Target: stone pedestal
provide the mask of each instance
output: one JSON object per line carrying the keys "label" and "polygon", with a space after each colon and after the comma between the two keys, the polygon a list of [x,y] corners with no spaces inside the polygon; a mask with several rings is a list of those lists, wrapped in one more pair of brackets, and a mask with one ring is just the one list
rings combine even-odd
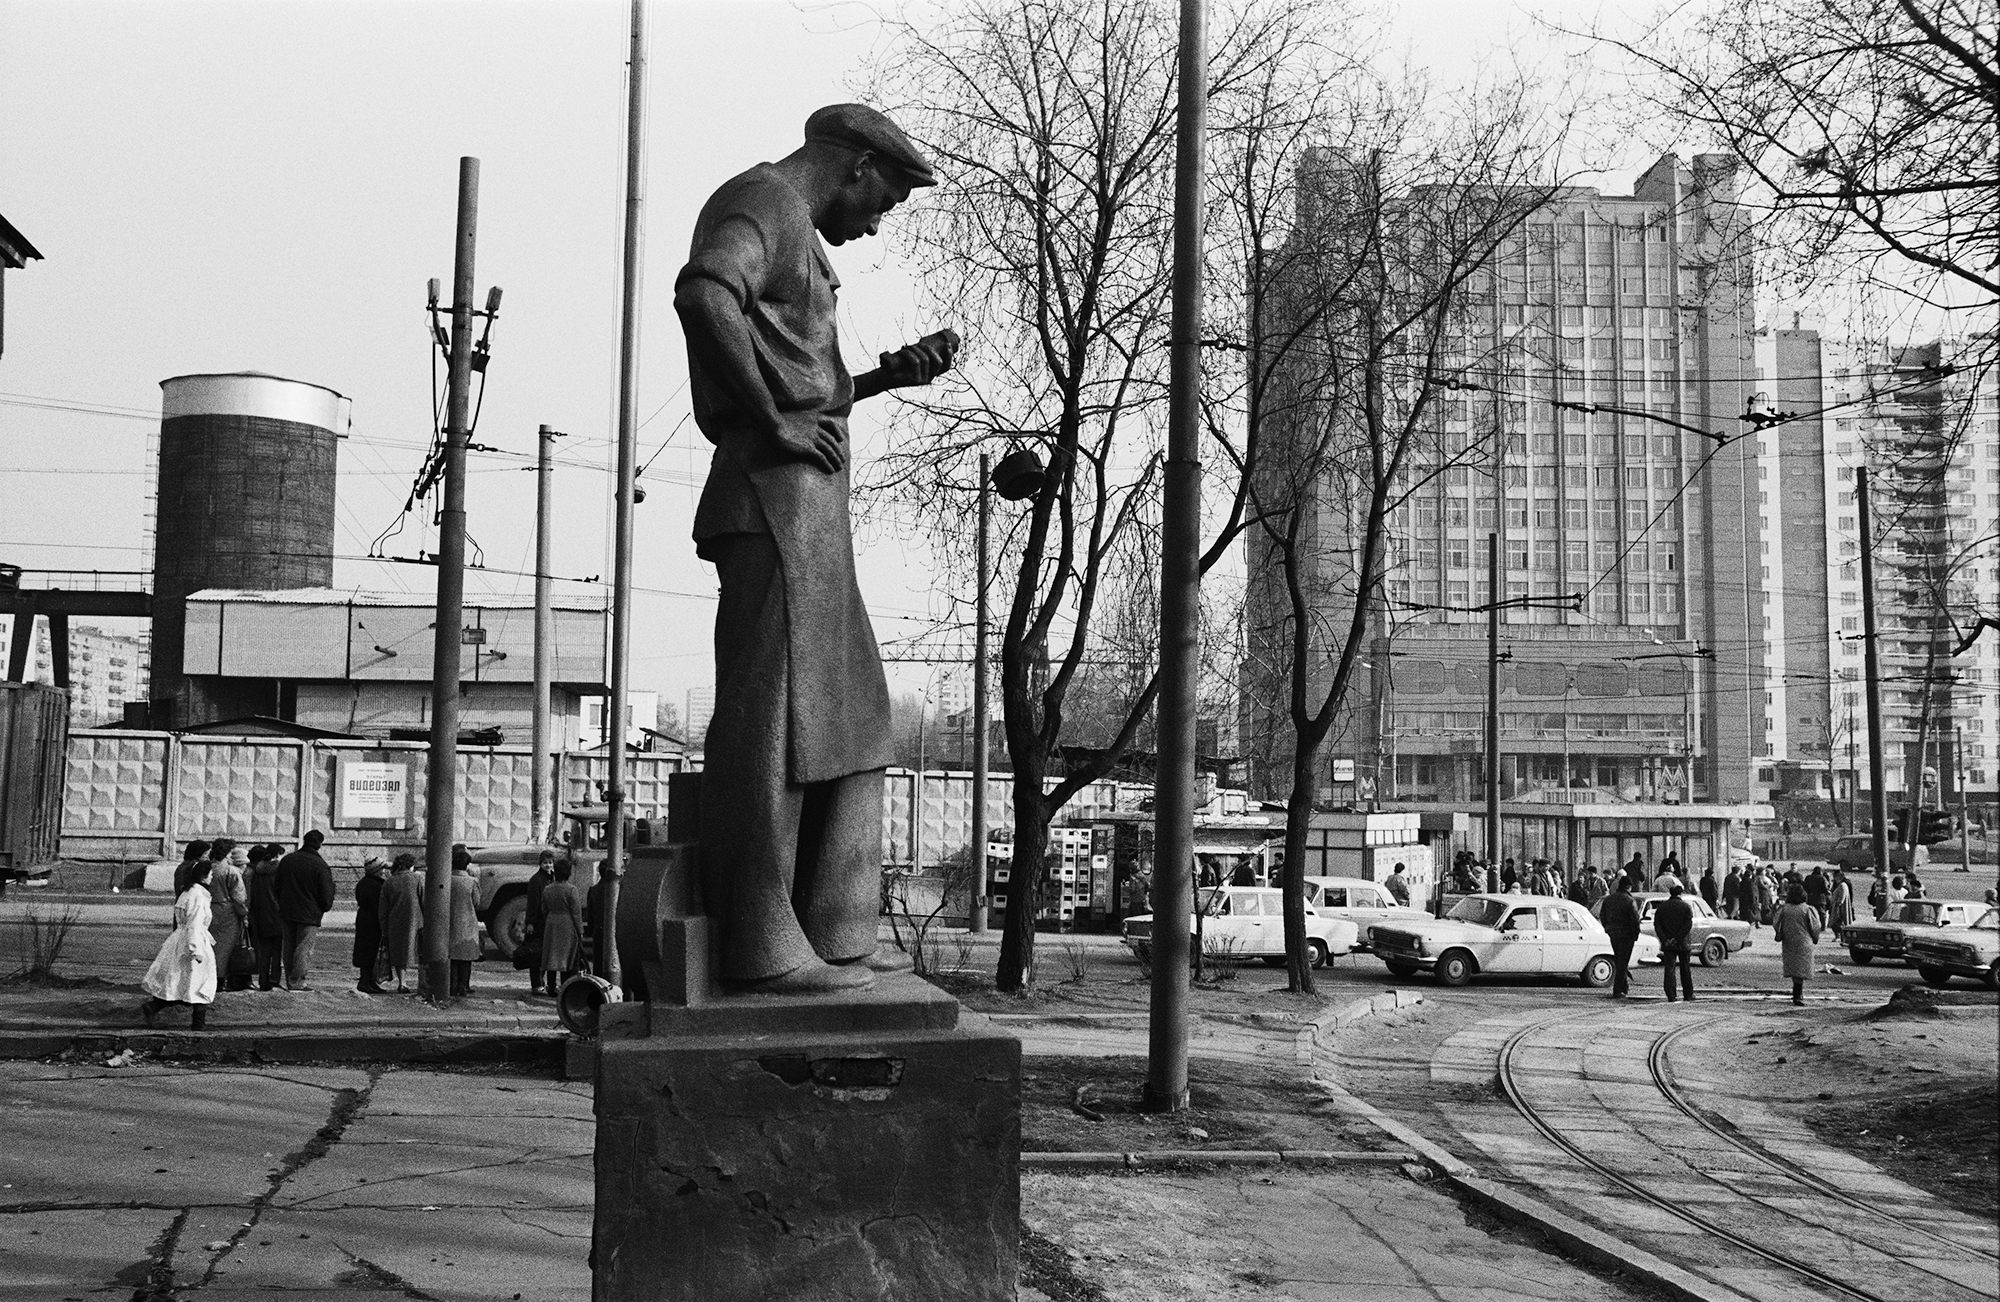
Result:
{"label": "stone pedestal", "polygon": [[1015,1302],[1017,1284],[1020,1043],[912,974],[882,975],[870,989],[828,997],[730,993],[713,978],[709,927],[693,885],[691,846],[640,851],[627,875],[617,928],[621,963],[647,1002],[609,1005],[602,1012],[596,1082],[596,1207],[592,1255],[594,1302]]}

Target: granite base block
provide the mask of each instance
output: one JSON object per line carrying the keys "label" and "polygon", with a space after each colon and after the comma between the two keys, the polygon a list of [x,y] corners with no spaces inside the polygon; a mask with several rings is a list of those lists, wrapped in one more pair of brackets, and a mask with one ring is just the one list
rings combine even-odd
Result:
{"label": "granite base block", "polygon": [[1015,1302],[1018,1281],[1020,1042],[970,1015],[951,1029],[865,1033],[826,1031],[601,1041],[597,1074],[596,1213],[593,1252],[594,1302],[898,1302]]}

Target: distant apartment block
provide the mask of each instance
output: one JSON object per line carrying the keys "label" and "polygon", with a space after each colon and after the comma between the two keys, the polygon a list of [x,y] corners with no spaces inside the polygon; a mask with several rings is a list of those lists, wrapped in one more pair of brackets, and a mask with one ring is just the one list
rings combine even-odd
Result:
{"label": "distant apartment block", "polygon": [[[70,661],[70,725],[74,728],[96,727],[122,722],[126,703],[146,700],[150,673],[149,647],[145,638],[108,632],[95,627],[72,625],[69,631]],[[26,677],[29,681],[54,682],[47,624],[37,621]],[[0,663],[5,663],[19,622],[12,616],[0,622]]]}
{"label": "distant apartment block", "polygon": [[2000,616],[2000,438],[1992,372],[1961,367],[1961,350],[1949,342],[1897,348],[1823,338],[1817,329],[1772,329],[1759,339],[1759,369],[1771,408],[1804,415],[1761,434],[1758,506],[1764,538],[1781,540],[1761,555],[1762,604],[1770,624],[1763,695],[1772,721],[1768,761],[1784,794],[1842,800],[1868,787],[1869,734],[1863,684],[1863,624],[1857,470],[1867,467],[1875,542],[1876,606],[1884,724],[1885,784],[1893,796],[1924,789],[1924,770],[1934,770],[1940,794],[1955,796],[1960,776],[1975,791],[1991,791],[2000,755],[2000,639],[1990,630],[1961,656],[1952,653],[1981,615]]}

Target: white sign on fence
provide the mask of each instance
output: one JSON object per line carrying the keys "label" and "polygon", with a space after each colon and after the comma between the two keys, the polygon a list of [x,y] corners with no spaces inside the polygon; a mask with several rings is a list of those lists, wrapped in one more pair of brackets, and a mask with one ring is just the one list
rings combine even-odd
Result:
{"label": "white sign on fence", "polygon": [[407,763],[362,761],[341,758],[336,769],[334,824],[343,827],[404,829],[408,824],[411,804],[410,767]]}

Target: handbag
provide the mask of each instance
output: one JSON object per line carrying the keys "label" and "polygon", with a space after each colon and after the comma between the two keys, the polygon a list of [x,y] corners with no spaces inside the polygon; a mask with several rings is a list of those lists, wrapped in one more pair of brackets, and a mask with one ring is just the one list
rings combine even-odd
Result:
{"label": "handbag", "polygon": [[511,959],[515,970],[539,970],[541,953],[541,939],[539,935],[529,935],[517,946]]}
{"label": "handbag", "polygon": [[229,956],[226,971],[229,976],[247,976],[256,974],[258,965],[256,951],[248,938],[240,941]]}

